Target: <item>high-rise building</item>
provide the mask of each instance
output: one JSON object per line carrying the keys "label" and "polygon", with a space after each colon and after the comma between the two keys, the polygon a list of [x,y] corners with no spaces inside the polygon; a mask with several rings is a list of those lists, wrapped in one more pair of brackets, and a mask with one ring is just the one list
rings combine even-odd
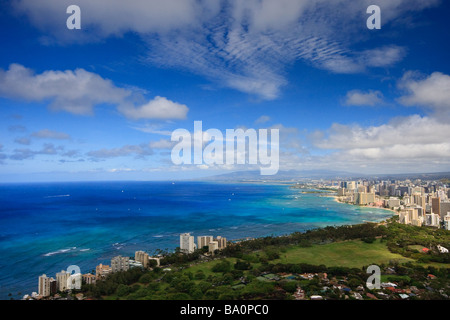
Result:
{"label": "high-rise building", "polygon": [[111,259],[111,272],[113,273],[123,271],[127,271],[129,268],[129,258],[127,257],[117,256]]}
{"label": "high-rise building", "polygon": [[359,187],[358,185],[357,191],[361,193],[366,193],[367,191],[367,190],[366,186],[360,185]]}
{"label": "high-rise building", "polygon": [[199,249],[202,249],[203,247],[207,247],[210,242],[214,240],[213,237],[214,236],[198,236],[197,239],[197,244]]}
{"label": "high-rise building", "polygon": [[218,237],[214,240],[218,242],[218,248],[221,249],[225,248],[227,245],[227,241],[225,237],[217,236]]}
{"label": "high-rise building", "polygon": [[432,212],[436,214],[440,215],[440,199],[439,197],[435,197],[431,199],[432,208]]}
{"label": "high-rise building", "polygon": [[355,203],[361,205],[366,205],[370,203],[374,203],[375,201],[375,194],[373,193],[358,192],[357,194],[356,192]]}
{"label": "high-rise building", "polygon": [[449,211],[450,213],[450,201],[443,201],[445,202],[440,202],[440,209],[439,207],[440,212],[440,216],[442,221],[443,221],[445,216],[446,216]]}
{"label": "high-rise building", "polygon": [[337,192],[337,196],[345,196],[346,190],[345,188],[338,188]]}
{"label": "high-rise building", "polygon": [[50,291],[50,295],[52,296],[56,294],[58,291],[57,283],[56,278],[55,280],[52,276],[49,280]]}
{"label": "high-rise building", "polygon": [[208,246],[208,250],[209,252],[214,253],[214,251],[219,249],[218,244],[218,242],[216,241],[212,241],[210,242],[209,242]]}
{"label": "high-rise building", "polygon": [[44,274],[39,277],[38,294],[43,297],[47,297],[50,296],[51,292],[50,287],[50,278],[49,278]]}
{"label": "high-rise building", "polygon": [[355,190],[356,188],[356,182],[354,181],[347,181],[346,184],[346,189],[351,190]]}
{"label": "high-rise building", "polygon": [[426,196],[422,196],[421,194],[417,193],[413,195],[413,203],[418,205],[422,207],[423,208],[425,208],[427,203],[426,198]]}
{"label": "high-rise building", "polygon": [[140,262],[144,268],[147,268],[148,266],[149,259],[149,255],[143,251],[136,251],[135,254],[135,261]]}
{"label": "high-rise building", "polygon": [[112,272],[111,267],[107,265],[99,264],[100,265],[96,266],[96,277],[97,279],[104,278]]}
{"label": "high-rise building", "polygon": [[63,270],[62,271],[56,274],[56,278],[58,291],[63,292],[67,290],[68,289],[67,285],[67,281],[69,278],[71,274],[66,272],[67,271]]}
{"label": "high-rise building", "polygon": [[440,216],[437,214],[431,213],[425,215],[425,224],[428,226],[435,227],[439,227],[440,225]]}
{"label": "high-rise building", "polygon": [[183,253],[193,253],[196,248],[196,246],[194,242],[194,237],[192,236],[188,233],[182,233],[184,234],[180,234],[180,251]]}
{"label": "high-rise building", "polygon": [[90,273],[86,274],[83,274],[82,277],[82,281],[87,284],[95,284],[96,282],[96,276]]}

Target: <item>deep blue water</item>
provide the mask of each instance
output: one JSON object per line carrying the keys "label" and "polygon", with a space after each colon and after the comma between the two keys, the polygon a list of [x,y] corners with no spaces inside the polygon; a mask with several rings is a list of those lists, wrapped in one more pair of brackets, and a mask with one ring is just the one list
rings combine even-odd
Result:
{"label": "deep blue water", "polygon": [[109,264],[112,257],[116,255],[134,256],[134,250],[144,250],[150,252],[156,249],[174,250],[179,245],[179,233],[190,232],[195,236],[202,235],[224,236],[228,239],[286,234],[329,225],[356,224],[365,221],[380,221],[392,215],[387,210],[372,209],[337,203],[331,198],[313,194],[301,194],[300,190],[281,185],[249,184],[229,184],[186,182],[90,182],[85,183],[9,184],[0,185],[0,299],[7,299],[10,292],[14,298],[20,298],[26,293],[37,291],[38,277],[44,273],[51,276],[73,264],[80,266],[82,272],[87,273],[100,263]]}

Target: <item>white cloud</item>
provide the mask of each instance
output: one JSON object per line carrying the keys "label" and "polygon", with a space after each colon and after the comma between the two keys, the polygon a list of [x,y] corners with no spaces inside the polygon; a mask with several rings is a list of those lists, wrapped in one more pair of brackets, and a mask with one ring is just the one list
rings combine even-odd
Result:
{"label": "white cloud", "polygon": [[169,100],[163,97],[157,96],[152,100],[137,108],[131,105],[123,105],[119,106],[118,110],[124,115],[128,118],[135,120],[144,119],[185,119],[187,115],[188,109],[186,105],[180,104]]}
{"label": "white cloud", "polygon": [[326,134],[320,131],[316,132],[312,138],[312,140],[315,146],[324,149],[346,149],[387,147],[396,145],[409,144],[437,144],[447,141],[446,137],[450,134],[450,124],[441,122],[437,119],[428,117],[422,117],[418,115],[413,116],[398,118],[392,120],[386,124],[378,126],[371,126],[366,128],[356,125],[351,125],[333,124]]}
{"label": "white cloud", "polygon": [[30,69],[18,64],[11,64],[8,71],[0,70],[0,95],[9,98],[16,98],[38,102],[50,100],[50,108],[54,110],[61,110],[80,115],[85,115],[92,114],[94,106],[101,103],[111,103],[115,104],[120,103],[131,93],[127,90],[116,87],[110,80],[104,79],[98,75],[87,71],[83,69],[60,71],[46,71],[37,75]]}
{"label": "white cloud", "polygon": [[[348,73],[363,72],[368,67],[384,67],[393,65],[404,57],[405,49],[394,45],[368,49],[358,52],[350,50],[352,44],[364,39],[359,31],[365,27],[366,9],[374,1],[330,0],[233,0],[229,1],[189,0],[150,1],[138,0],[125,2],[117,0],[80,0],[76,3],[82,8],[82,25],[88,32],[77,33],[77,39],[121,35],[130,31],[138,33],[149,46],[148,62],[161,67],[180,68],[205,77],[218,84],[266,99],[274,99],[280,95],[282,87],[287,84],[286,69],[298,60],[335,73]],[[61,14],[72,1],[66,0],[57,1],[43,0],[38,2],[31,0],[15,0],[14,5],[17,11],[27,15],[35,25],[54,34],[59,40],[74,41],[75,35],[64,28],[66,16]],[[411,11],[421,10],[437,4],[439,0],[380,0],[376,3],[383,8],[383,26]]]}
{"label": "white cloud", "polygon": [[344,102],[345,105],[354,106],[373,106],[378,105],[383,103],[383,94],[379,91],[375,91],[371,90],[367,92],[363,92],[359,90],[354,90],[347,92],[346,98]]}
{"label": "white cloud", "polygon": [[[163,1],[157,0],[135,0],[131,1],[113,0],[77,0],[76,4],[81,8],[82,22],[82,28],[90,29],[90,33],[96,33],[103,37],[122,34],[129,31],[133,31],[141,33],[156,32],[166,32],[170,30],[191,26],[199,17],[201,13],[206,14],[215,8],[205,0],[202,7],[197,0],[167,0]],[[62,37],[70,37],[70,32],[65,27],[67,19],[66,8],[75,2],[71,0],[40,0],[39,2],[31,0],[15,0],[13,4],[16,10],[26,14],[34,24],[46,31],[51,31]]]}
{"label": "white cloud", "polygon": [[328,163],[329,167],[344,169],[351,171],[362,166],[366,166],[365,172],[381,173],[388,172],[425,172],[447,170],[450,165],[450,143],[447,138],[450,134],[450,124],[442,122],[432,117],[422,117],[418,115],[396,118],[386,124],[378,126],[364,127],[353,125],[334,124],[327,132],[317,131],[311,137],[314,146],[326,152],[316,152],[310,164],[324,165]]}
{"label": "white cloud", "polygon": [[402,60],[406,54],[406,49],[402,47],[391,45],[364,51],[361,54],[360,61],[365,65],[373,67],[385,67],[390,66]]}
{"label": "white cloud", "polygon": [[[163,97],[158,96],[141,106],[135,107],[131,100],[137,97],[143,100],[140,89],[126,89],[115,86],[111,80],[105,79],[99,75],[82,69],[59,71],[46,71],[40,74],[36,74],[30,69],[18,64],[11,64],[8,70],[0,70],[0,96],[15,99],[20,99],[35,102],[50,102],[49,106],[53,110],[59,110],[78,115],[93,115],[94,107],[101,104],[110,104],[116,106],[119,112],[131,119],[137,120],[142,119],[185,119],[188,109],[185,105],[173,102]],[[57,133],[48,131],[43,131],[32,135],[39,137],[59,139],[66,138]]]}
{"label": "white cloud", "polygon": [[419,106],[427,108],[440,115],[450,115],[450,76],[437,71],[426,77],[424,77],[416,73],[410,71],[405,73],[403,77],[398,84],[399,88],[405,91],[405,95],[399,98],[399,102],[408,106]]}

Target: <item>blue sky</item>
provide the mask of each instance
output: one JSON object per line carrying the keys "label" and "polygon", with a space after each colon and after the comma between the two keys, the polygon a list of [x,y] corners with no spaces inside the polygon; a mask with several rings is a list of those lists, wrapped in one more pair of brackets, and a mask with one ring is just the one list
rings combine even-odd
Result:
{"label": "blue sky", "polygon": [[[255,168],[248,166],[217,166],[174,165],[171,161],[171,132],[179,127],[193,131],[194,120],[202,120],[204,129],[265,128],[280,128],[280,169],[322,169],[366,173],[440,172],[450,170],[450,83],[448,2],[435,0],[332,1],[284,0],[176,1],[97,1],[0,0],[0,113],[0,181],[140,180],[190,178]],[[81,8],[81,30],[68,30],[66,8],[74,3]],[[381,8],[381,30],[368,30],[366,8],[373,3]]]}

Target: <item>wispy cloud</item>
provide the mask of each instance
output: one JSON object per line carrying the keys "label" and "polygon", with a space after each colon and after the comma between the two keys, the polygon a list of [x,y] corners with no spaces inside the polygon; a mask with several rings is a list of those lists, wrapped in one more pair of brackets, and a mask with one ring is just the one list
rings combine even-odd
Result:
{"label": "wispy cloud", "polygon": [[66,140],[70,140],[71,138],[69,134],[62,132],[53,131],[48,129],[44,129],[39,131],[31,133],[31,135],[32,137],[42,139],[47,139]]}
{"label": "wispy cloud", "polygon": [[153,151],[148,144],[142,144],[140,145],[126,145],[121,147],[108,149],[106,148],[88,152],[87,155],[90,157],[101,159],[110,158],[123,157],[127,156],[134,155],[138,158],[145,158],[145,156],[153,155]]}
{"label": "wispy cloud", "polygon": [[[360,30],[365,27],[366,9],[374,1],[366,0],[361,1],[341,0],[336,1],[282,0],[249,0],[209,1],[205,0],[135,1],[130,2],[101,0],[96,1],[80,0],[76,3],[83,9],[83,24],[90,32],[78,33],[78,39],[95,39],[132,32],[139,34],[149,47],[148,55],[143,60],[159,67],[183,69],[202,76],[222,86],[231,88],[269,100],[277,98],[281,93],[281,89],[288,83],[285,73],[294,62],[300,60],[315,67],[338,73],[349,73],[364,72],[366,68],[387,67],[399,62],[406,55],[406,49],[395,45],[367,48],[359,52],[351,49],[353,44],[365,39]],[[14,6],[18,12],[25,13],[36,26],[53,34],[61,41],[74,41],[74,36],[58,26],[64,25],[64,16],[55,12],[62,12],[71,3],[67,0],[51,1],[15,0]],[[383,26],[402,15],[436,5],[440,0],[380,0],[376,3],[383,8]]]}
{"label": "wispy cloud", "polygon": [[21,125],[12,125],[8,127],[8,131],[13,132],[20,132],[22,133],[27,131],[26,127]]}
{"label": "wispy cloud", "polygon": [[14,149],[14,150],[13,154],[9,156],[9,159],[16,160],[22,160],[31,159],[35,157],[37,155],[55,155],[59,154],[59,152],[64,150],[64,146],[56,146],[50,143],[46,144],[44,144],[42,148],[39,150],[33,150],[28,148]]}
{"label": "wispy cloud", "polygon": [[19,137],[21,138],[17,138],[13,141],[16,143],[24,145],[30,145],[31,143],[31,139],[27,137]]}
{"label": "wispy cloud", "polygon": [[259,118],[255,120],[255,124],[263,124],[271,120],[271,118],[270,117],[266,115],[263,115],[259,117]]}

